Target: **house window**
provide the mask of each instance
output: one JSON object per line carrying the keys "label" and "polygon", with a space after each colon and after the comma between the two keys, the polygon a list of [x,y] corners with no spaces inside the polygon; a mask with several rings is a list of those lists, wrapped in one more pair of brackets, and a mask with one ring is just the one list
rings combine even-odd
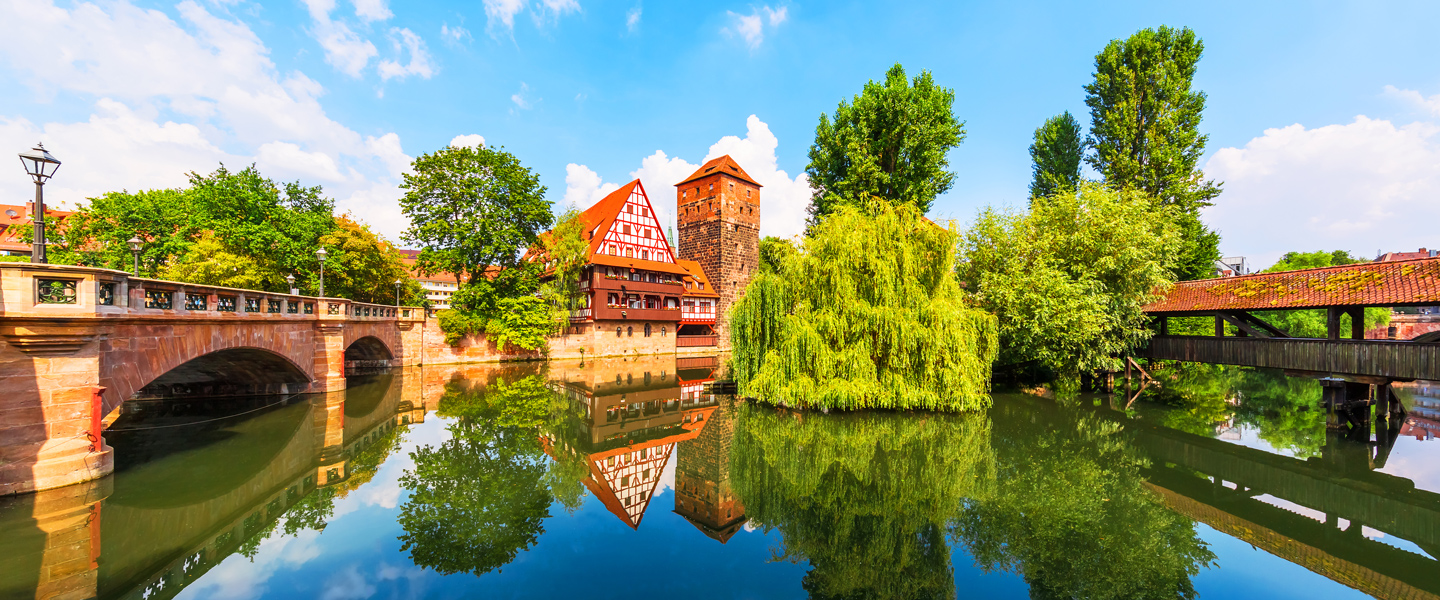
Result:
{"label": "house window", "polygon": [[617,250],[616,246],[612,244],[612,245],[609,246],[609,254],[613,256],[617,256]]}
{"label": "house window", "polygon": [[625,256],[628,258],[633,258],[633,249],[629,248],[627,248],[625,252]]}
{"label": "house window", "polygon": [[633,326],[631,327],[627,327],[627,336],[633,337]]}
{"label": "house window", "polygon": [[[667,328],[663,325],[660,330],[662,338],[663,336],[664,338],[667,334]],[[662,374],[662,378],[663,380],[663,376]]]}
{"label": "house window", "polygon": [[[622,335],[622,328],[618,326],[617,327],[616,333],[617,337],[621,337]],[[617,384],[618,382],[619,374],[618,376],[617,374]]]}
{"label": "house window", "polygon": [[644,337],[651,337],[652,328],[651,324],[647,323],[644,326]]}

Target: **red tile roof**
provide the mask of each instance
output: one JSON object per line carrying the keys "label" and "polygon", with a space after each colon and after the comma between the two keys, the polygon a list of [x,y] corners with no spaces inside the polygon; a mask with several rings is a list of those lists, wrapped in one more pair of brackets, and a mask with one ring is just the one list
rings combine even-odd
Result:
{"label": "red tile roof", "polygon": [[1406,261],[1358,263],[1349,265],[1175,283],[1163,299],[1144,307],[1145,312],[1154,314],[1240,310],[1264,310],[1359,306],[1440,305],[1440,257]]}
{"label": "red tile roof", "polygon": [[701,178],[719,173],[723,173],[735,177],[759,187],[762,185],[752,179],[728,154],[706,162],[690,176],[675,185],[679,186]]}

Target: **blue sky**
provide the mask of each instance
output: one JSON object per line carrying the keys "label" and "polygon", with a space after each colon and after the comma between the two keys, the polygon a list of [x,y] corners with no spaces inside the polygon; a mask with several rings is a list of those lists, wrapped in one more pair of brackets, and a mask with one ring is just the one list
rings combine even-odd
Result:
{"label": "blue sky", "polygon": [[[803,171],[817,118],[898,61],[913,73],[925,68],[956,93],[956,114],[967,123],[968,138],[950,157],[957,186],[936,203],[935,216],[969,220],[981,206],[1022,205],[1029,176],[1028,146],[1033,129],[1047,117],[1067,109],[1088,123],[1082,87],[1091,77],[1094,54],[1108,41],[1157,24],[1193,27],[1207,45],[1195,84],[1210,96],[1202,129],[1211,136],[1203,166],[1227,188],[1205,217],[1223,233],[1222,250],[1266,264],[1286,250],[1345,249],[1358,253],[1440,246],[1433,225],[1440,214],[1440,69],[1430,24],[1440,21],[1440,5],[1420,3],[1113,3],[1091,8],[1072,3],[693,3],[495,0],[424,5],[383,0],[116,2],[85,3],[6,0],[0,30],[0,146],[22,150],[40,138],[65,162],[48,196],[71,205],[104,191],[180,185],[185,171],[256,162],[271,177],[323,185],[341,204],[394,240],[405,227],[397,205],[399,176],[411,158],[453,142],[501,144],[539,173],[555,203],[587,205],[613,186],[639,176],[663,217],[671,217],[673,184],[708,157],[730,152],[765,186],[762,208],[765,234],[792,235],[799,230],[808,193]],[[22,203],[32,191],[18,166],[0,173],[0,203]]]}

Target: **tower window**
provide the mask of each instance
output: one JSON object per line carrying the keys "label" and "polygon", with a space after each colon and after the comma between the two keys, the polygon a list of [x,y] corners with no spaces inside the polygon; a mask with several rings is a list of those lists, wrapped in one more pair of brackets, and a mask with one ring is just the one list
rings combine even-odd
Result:
{"label": "tower window", "polygon": [[753,191],[749,188],[747,188],[746,191],[746,196],[747,198],[751,197],[751,192]]}

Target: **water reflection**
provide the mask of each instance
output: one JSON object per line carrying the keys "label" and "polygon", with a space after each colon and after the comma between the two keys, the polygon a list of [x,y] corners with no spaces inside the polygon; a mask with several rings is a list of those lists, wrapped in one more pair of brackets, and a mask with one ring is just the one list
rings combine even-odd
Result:
{"label": "water reflection", "polygon": [[967,500],[989,496],[995,479],[989,425],[983,415],[884,413],[834,415],[799,413],[745,405],[739,409],[733,452],[735,487],[752,523],[779,531],[784,540],[777,559],[809,562],[811,568],[802,585],[815,598],[852,597],[903,598],[954,597],[954,581],[945,531]]}
{"label": "water reflection", "polygon": [[[117,451],[117,474],[97,482],[0,501],[0,597],[320,597],[338,586],[358,597],[574,596],[631,598],[670,595],[909,598],[972,595],[1084,598],[1272,595],[1278,587],[1322,598],[1359,591],[1380,597],[1436,598],[1440,585],[1440,479],[1440,450],[1424,429],[1438,393],[1418,383],[1401,394],[1409,415],[1370,430],[1327,422],[1317,382],[1272,372],[1201,367],[1160,371],[1161,386],[1127,407],[1128,398],[1086,397],[1061,402],[1017,394],[997,394],[991,411],[966,415],[911,413],[820,414],[762,408],[713,391],[720,359],[653,357],[630,360],[429,367],[356,378],[344,394],[288,399],[235,399],[138,405],[106,434]],[[654,577],[595,588],[621,557],[642,557]]]}

